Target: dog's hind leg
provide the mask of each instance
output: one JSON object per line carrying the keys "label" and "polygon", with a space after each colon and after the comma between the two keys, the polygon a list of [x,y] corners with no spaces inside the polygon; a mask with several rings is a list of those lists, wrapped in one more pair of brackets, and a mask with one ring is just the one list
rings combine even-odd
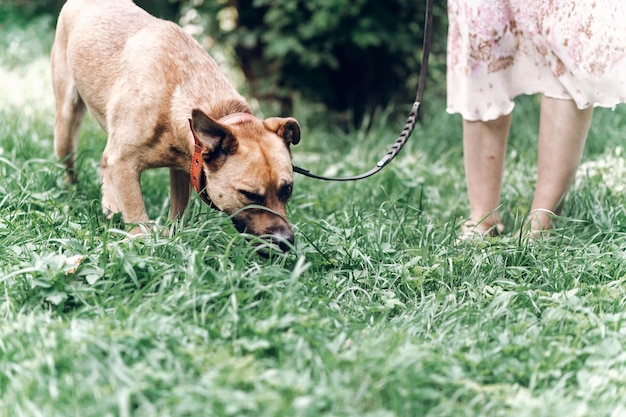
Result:
{"label": "dog's hind leg", "polygon": [[52,51],[52,81],[56,104],[54,130],[54,147],[56,155],[66,166],[66,182],[75,182],[77,178],[76,174],[75,161],[78,143],[78,133],[86,111],[86,107],[77,89],[68,66],[64,48],[55,44]]}

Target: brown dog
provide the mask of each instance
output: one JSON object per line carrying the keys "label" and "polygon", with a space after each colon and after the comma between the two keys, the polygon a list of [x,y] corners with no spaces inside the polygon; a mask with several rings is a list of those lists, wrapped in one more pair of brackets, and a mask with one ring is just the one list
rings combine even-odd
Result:
{"label": "brown dog", "polygon": [[140,177],[145,168],[170,167],[171,219],[181,216],[189,201],[191,184],[211,206],[231,215],[237,230],[266,238],[286,250],[293,241],[293,232],[286,218],[286,204],[291,195],[293,185],[290,145],[299,143],[300,127],[294,118],[271,118],[260,120],[252,116],[250,107],[218,68],[214,61],[195,40],[175,24],[151,16],[128,0],[68,0],[60,13],[51,55],[52,79],[56,102],[54,137],[56,154],[66,164],[68,181],[76,181],[75,162],[79,128],[86,110],[90,110],[109,137],[101,161],[102,202],[104,214],[122,213],[124,222],[142,224],[149,222],[141,192]]}

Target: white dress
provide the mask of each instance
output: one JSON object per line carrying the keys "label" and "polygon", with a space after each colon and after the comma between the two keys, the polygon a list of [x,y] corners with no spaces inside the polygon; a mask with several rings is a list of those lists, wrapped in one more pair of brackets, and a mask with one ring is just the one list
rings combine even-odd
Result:
{"label": "white dress", "polygon": [[510,113],[514,106],[513,100],[517,95],[541,93],[552,98],[573,99],[580,109],[592,106],[612,107],[626,101],[626,0],[448,0],[449,27],[447,53],[447,110],[451,113],[460,113],[464,119],[488,121]]}

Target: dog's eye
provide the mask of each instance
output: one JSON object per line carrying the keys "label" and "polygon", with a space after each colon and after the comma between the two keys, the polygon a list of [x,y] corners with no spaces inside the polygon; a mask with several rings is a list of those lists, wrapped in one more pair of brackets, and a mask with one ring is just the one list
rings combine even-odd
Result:
{"label": "dog's eye", "polygon": [[292,194],[293,188],[292,184],[287,184],[282,187],[279,191],[278,196],[281,201],[285,202],[289,200]]}
{"label": "dog's eye", "polygon": [[243,190],[239,190],[240,193],[249,204],[256,204],[261,205],[263,204],[265,200],[264,196],[253,192]]}

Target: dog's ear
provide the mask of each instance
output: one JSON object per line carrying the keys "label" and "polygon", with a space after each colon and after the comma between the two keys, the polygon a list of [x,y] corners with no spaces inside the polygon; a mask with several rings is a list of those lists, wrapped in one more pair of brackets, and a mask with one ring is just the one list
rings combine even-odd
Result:
{"label": "dog's ear", "polygon": [[236,152],[238,145],[238,141],[228,127],[216,122],[199,109],[192,110],[191,124],[191,129],[195,139],[202,145],[203,149],[202,153],[206,161],[216,156],[221,154],[228,155]]}
{"label": "dog's ear", "polygon": [[300,126],[296,119],[290,117],[286,118],[273,117],[265,119],[263,123],[267,129],[274,132],[285,141],[286,145],[291,145],[289,144],[297,145],[300,140]]}

